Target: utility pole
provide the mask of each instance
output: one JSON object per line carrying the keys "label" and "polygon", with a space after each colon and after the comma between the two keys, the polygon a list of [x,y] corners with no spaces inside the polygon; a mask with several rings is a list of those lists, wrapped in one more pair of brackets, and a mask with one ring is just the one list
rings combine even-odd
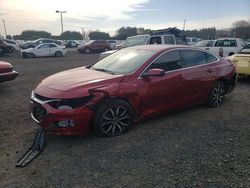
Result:
{"label": "utility pole", "polygon": [[5,25],[5,21],[6,20],[2,19],[3,25],[4,26],[5,38],[7,37],[6,26]]}
{"label": "utility pole", "polygon": [[63,34],[63,21],[62,14],[65,13],[66,13],[66,11],[62,11],[56,10],[56,13],[60,13],[61,19],[61,28]]}
{"label": "utility pole", "polygon": [[185,29],[185,27],[187,19],[184,19],[183,28],[183,32]]}

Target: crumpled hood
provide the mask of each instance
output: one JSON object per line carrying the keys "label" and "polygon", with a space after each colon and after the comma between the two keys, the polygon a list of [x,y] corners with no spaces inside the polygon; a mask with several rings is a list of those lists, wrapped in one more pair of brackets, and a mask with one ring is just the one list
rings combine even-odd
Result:
{"label": "crumpled hood", "polygon": [[57,73],[44,79],[37,87],[34,92],[42,96],[50,98],[75,98],[89,95],[89,90],[95,88],[101,87],[120,82],[124,76],[122,75],[113,75],[103,72],[93,70],[82,67],[73,69]]}

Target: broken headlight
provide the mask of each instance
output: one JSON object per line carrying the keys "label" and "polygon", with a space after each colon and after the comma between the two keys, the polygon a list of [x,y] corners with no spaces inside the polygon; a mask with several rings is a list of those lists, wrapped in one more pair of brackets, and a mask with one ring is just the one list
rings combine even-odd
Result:
{"label": "broken headlight", "polygon": [[72,108],[77,108],[82,106],[86,104],[89,100],[93,98],[93,96],[87,96],[83,97],[70,99],[60,99],[53,101],[48,102],[48,104],[55,108],[60,109],[61,106],[68,106]]}

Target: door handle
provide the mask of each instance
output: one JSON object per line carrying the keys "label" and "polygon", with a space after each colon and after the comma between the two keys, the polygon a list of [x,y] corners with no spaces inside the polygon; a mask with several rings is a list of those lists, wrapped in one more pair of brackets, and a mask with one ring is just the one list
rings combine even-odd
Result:
{"label": "door handle", "polygon": [[212,69],[208,69],[207,71],[208,73],[212,73],[214,71]]}
{"label": "door handle", "polygon": [[204,49],[209,50],[211,48],[206,48]]}

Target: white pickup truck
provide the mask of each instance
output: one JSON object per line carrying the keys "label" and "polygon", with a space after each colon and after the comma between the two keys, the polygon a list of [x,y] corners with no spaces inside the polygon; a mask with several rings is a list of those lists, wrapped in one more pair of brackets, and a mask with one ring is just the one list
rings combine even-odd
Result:
{"label": "white pickup truck", "polygon": [[243,48],[247,45],[246,44],[245,41],[239,38],[219,38],[221,39],[217,39],[213,45],[214,46],[204,47],[198,47],[209,51],[212,53],[221,57],[225,57],[230,56],[237,53]]}

